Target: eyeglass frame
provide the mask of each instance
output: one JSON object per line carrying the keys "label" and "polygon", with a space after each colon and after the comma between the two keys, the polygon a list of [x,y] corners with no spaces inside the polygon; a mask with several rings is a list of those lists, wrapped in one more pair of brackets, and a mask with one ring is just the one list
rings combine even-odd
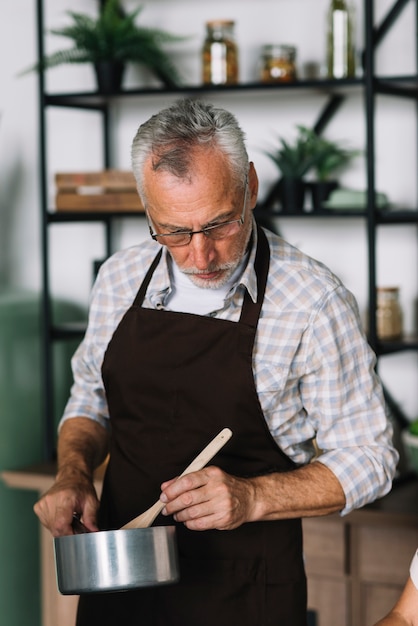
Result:
{"label": "eyeglass frame", "polygon": [[[239,223],[240,228],[244,224],[247,201],[248,189],[248,176],[246,176],[245,183],[245,188],[242,212],[239,218],[211,226],[195,231],[179,231],[172,233],[155,233],[153,232],[150,218],[146,209],[145,208],[145,213],[151,238],[162,245],[170,246],[170,244],[158,241],[157,237],[168,237],[182,235],[189,235],[189,242],[182,244],[171,244],[172,247],[183,247],[189,245],[191,242],[193,235],[198,234],[204,234],[207,238],[211,239],[210,232],[218,228],[232,224]],[[227,236],[216,239],[219,241],[228,237]]]}

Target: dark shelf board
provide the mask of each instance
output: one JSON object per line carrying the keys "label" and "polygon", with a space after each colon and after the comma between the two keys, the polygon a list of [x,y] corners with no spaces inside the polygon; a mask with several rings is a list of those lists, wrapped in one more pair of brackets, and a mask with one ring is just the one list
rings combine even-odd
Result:
{"label": "dark shelf board", "polygon": [[399,339],[393,340],[379,340],[377,343],[376,351],[378,355],[385,355],[398,353],[408,351],[413,351],[418,350],[418,336],[412,336],[410,337],[403,337]]}
{"label": "dark shelf board", "polygon": [[317,218],[348,218],[362,218],[366,217],[366,211],[362,209],[343,208],[339,209],[324,209],[310,210],[298,209],[294,211],[286,211],[261,208],[255,210],[255,216],[260,218],[305,218],[303,219],[310,218],[314,219]]}
{"label": "dark shelf board", "polygon": [[86,331],[87,326],[87,322],[72,322],[70,323],[62,324],[53,326],[50,330],[51,338],[55,340],[64,339],[82,339]]}
{"label": "dark shelf board", "polygon": [[146,214],[142,211],[122,211],[118,210],[112,211],[81,211],[47,212],[47,221],[50,223],[55,223],[97,221],[107,222],[116,218],[136,217],[144,218]]}
{"label": "dark shelf board", "polygon": [[377,223],[384,224],[395,224],[418,223],[418,210],[408,209],[382,209],[376,211],[376,219]]}
{"label": "dark shelf board", "polygon": [[374,86],[376,93],[386,95],[392,95],[398,97],[402,97],[415,99],[418,98],[418,75],[407,75],[409,76],[385,77],[379,77],[375,79]]}
{"label": "dark shelf board", "polygon": [[[265,218],[317,218],[366,218],[368,214],[366,209],[352,208],[349,207],[336,209],[322,209],[308,210],[298,209],[292,212],[265,208],[260,207],[255,210],[256,217]],[[376,216],[376,223],[381,224],[418,224],[418,210],[406,209],[377,209],[375,214]]]}
{"label": "dark shelf board", "polygon": [[192,96],[211,93],[239,93],[245,91],[278,91],[307,90],[325,92],[351,91],[355,87],[364,86],[364,78],[352,78],[348,79],[333,80],[329,79],[301,80],[285,83],[266,83],[256,82],[242,83],[235,85],[181,85],[173,88],[159,87],[146,87],[122,90],[112,94],[101,94],[97,92],[89,92],[45,94],[43,104],[51,106],[77,107],[100,110],[106,107],[107,103],[111,100],[118,98],[172,94],[183,94]]}
{"label": "dark shelf board", "polygon": [[[255,216],[260,218],[309,218],[313,219],[318,218],[363,218],[367,217],[367,210],[355,208],[325,209],[308,210],[302,209],[298,209],[294,211],[284,211],[277,209],[269,209],[260,207],[255,209]],[[102,221],[106,222],[112,219],[132,217],[138,218],[144,218],[145,214],[143,211],[123,211],[119,210],[111,211],[67,211],[57,212],[49,211],[46,213],[48,223],[55,223],[97,221]],[[376,211],[376,222],[379,224],[418,224],[418,210],[406,209],[385,209]]]}
{"label": "dark shelf board", "polygon": [[[255,82],[241,83],[234,85],[191,85],[185,84],[174,87],[142,87],[125,89],[111,94],[102,94],[96,91],[65,93],[50,93],[44,94],[44,104],[48,106],[77,107],[95,110],[103,110],[112,99],[119,98],[145,96],[154,96],[170,94],[183,94],[193,96],[201,94],[220,93],[239,93],[245,91],[281,91],[308,90],[328,93],[347,92],[352,92],[353,88],[364,87],[365,81],[363,77],[358,77],[347,79],[322,79],[298,80],[286,83],[267,83]],[[413,98],[418,97],[418,76],[414,75],[389,77],[376,77],[374,86],[376,93],[393,95]]]}
{"label": "dark shelf board", "polygon": [[[408,351],[418,350],[418,337],[414,336],[415,337],[403,337],[400,339],[383,341],[381,340],[377,342],[376,352],[380,355],[384,355]],[[87,327],[87,322],[73,322],[69,323],[65,323],[53,326],[51,329],[51,336],[54,340],[65,339],[83,338]]]}

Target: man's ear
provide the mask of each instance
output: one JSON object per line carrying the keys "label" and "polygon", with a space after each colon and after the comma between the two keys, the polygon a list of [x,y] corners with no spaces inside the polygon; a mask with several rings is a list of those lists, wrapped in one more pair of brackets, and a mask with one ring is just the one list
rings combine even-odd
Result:
{"label": "man's ear", "polygon": [[250,204],[252,211],[255,207],[257,202],[258,194],[258,187],[259,185],[258,178],[253,162],[250,162],[249,166],[248,181],[248,188],[250,200],[251,204]]}

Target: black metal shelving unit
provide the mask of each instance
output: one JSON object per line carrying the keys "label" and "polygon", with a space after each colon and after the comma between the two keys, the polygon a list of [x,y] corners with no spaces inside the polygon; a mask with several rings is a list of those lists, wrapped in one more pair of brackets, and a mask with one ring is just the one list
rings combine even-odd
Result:
{"label": "black metal shelving unit", "polygon": [[[46,92],[43,72],[39,72],[39,108],[41,205],[43,308],[43,350],[44,446],[45,461],[51,460],[55,457],[54,392],[53,343],[58,340],[81,338],[85,329],[79,324],[54,324],[52,313],[52,298],[49,273],[50,259],[48,232],[51,225],[58,223],[85,222],[95,222],[103,224],[106,255],[112,254],[112,234],[114,218],[137,216],[141,218],[142,213],[126,212],[92,212],[66,211],[58,214],[48,207],[47,180],[47,110],[52,107],[64,107],[97,112],[101,117],[103,141],[103,168],[111,167],[110,124],[110,110],[113,103],[122,98],[144,98],[157,95],[168,94],[207,98],[219,92],[242,93],[246,91],[262,94],[268,92],[304,94],[320,93],[327,95],[325,104],[318,114],[314,129],[320,134],[345,100],[354,94],[363,93],[366,124],[367,186],[367,209],[328,210],[290,213],[269,211],[265,199],[255,211],[262,218],[283,217],[297,219],[339,219],[360,218],[366,221],[368,246],[369,304],[368,324],[370,344],[379,356],[403,351],[418,350],[418,338],[406,338],[401,341],[385,342],[378,340],[376,329],[376,229],[385,225],[404,224],[418,225],[418,210],[392,209],[378,209],[375,202],[375,115],[376,99],[381,95],[413,99],[418,102],[418,75],[410,76],[377,77],[375,73],[375,52],[407,4],[411,1],[417,6],[417,0],[394,0],[393,5],[379,25],[375,27],[374,12],[374,0],[364,0],[365,48],[363,55],[364,75],[360,78],[337,80],[303,80],[292,83],[266,85],[256,82],[231,86],[212,87],[187,84],[177,88],[149,88],[124,90],[107,96],[96,92],[63,93],[51,94]],[[44,58],[44,17],[43,0],[37,0],[37,25],[38,59]],[[386,394],[399,415],[400,420],[404,419],[394,400]]]}

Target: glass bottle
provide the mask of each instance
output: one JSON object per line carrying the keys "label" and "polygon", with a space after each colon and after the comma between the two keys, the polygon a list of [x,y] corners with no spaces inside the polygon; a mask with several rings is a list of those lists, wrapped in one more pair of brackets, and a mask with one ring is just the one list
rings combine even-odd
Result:
{"label": "glass bottle", "polygon": [[202,80],[204,84],[212,84],[216,85],[229,84],[236,84],[238,81],[238,51],[234,33],[235,22],[228,20],[214,20],[206,23],[206,38],[203,46],[202,55]]}
{"label": "glass bottle", "polygon": [[331,0],[328,15],[327,50],[327,74],[329,78],[339,79],[353,77],[355,76],[355,43],[353,17],[353,10],[348,0]]}
{"label": "glass bottle", "polygon": [[263,83],[288,82],[296,80],[296,47],[287,45],[273,45],[269,44],[264,46],[262,52],[262,57],[261,80]]}
{"label": "glass bottle", "polygon": [[376,313],[377,331],[377,335],[379,339],[396,339],[401,337],[403,332],[402,317],[402,312],[399,300],[399,287],[382,287],[377,289],[377,309]]}

